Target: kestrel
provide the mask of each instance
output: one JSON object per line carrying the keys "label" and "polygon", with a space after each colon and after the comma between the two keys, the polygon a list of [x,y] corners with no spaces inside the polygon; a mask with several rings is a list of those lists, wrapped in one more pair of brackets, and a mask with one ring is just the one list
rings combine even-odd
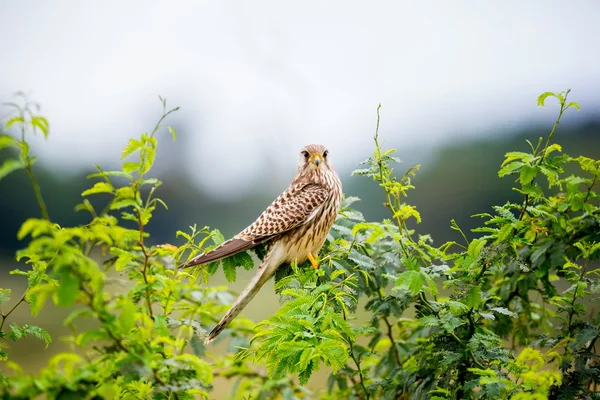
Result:
{"label": "kestrel", "polygon": [[297,175],[286,190],[273,201],[270,205],[254,222],[241,232],[216,248],[194,258],[178,267],[183,268],[209,263],[250,249],[262,243],[268,243],[268,250],[259,267],[257,272],[227,312],[205,340],[206,345],[216,338],[235,317],[240,313],[275,272],[281,264],[294,262],[301,263],[309,259],[313,268],[318,268],[316,257],[324,243],[327,235],[336,218],[340,204],[342,192],[342,184],[337,174],[333,169],[328,156],[328,151],[323,145],[309,144],[301,150],[298,164]]}

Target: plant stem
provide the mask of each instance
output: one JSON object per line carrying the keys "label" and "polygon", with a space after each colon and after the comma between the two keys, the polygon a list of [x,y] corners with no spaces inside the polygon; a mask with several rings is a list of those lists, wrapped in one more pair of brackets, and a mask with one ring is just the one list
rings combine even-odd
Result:
{"label": "plant stem", "polygon": [[537,165],[540,165],[544,158],[546,154],[546,150],[547,150],[553,137],[558,126],[560,122],[562,115],[566,109],[566,103],[568,95],[570,91],[570,88],[566,93],[564,99],[561,103],[559,112],[558,116],[548,137],[545,145],[540,159],[537,163]]}
{"label": "plant stem", "polygon": [[[387,335],[390,340],[393,353],[396,360],[399,366],[402,364],[400,358],[395,340],[393,336],[393,329],[392,325],[389,321],[389,320],[385,314],[382,315],[382,320],[383,320],[387,327]],[[381,288],[377,287],[377,293],[380,300],[384,300],[381,294]]]}
{"label": "plant stem", "polygon": [[24,294],[22,296],[9,311],[5,314],[0,314],[0,318],[1,316],[2,320],[0,323],[0,332],[1,332],[4,326],[7,319],[15,310],[19,305],[26,301],[26,299],[27,289]]}
{"label": "plant stem", "polygon": [[358,371],[360,380],[360,384],[365,394],[367,400],[371,399],[370,398],[370,395],[366,388],[365,384],[364,383],[364,378],[362,370],[360,366],[359,360],[355,357],[354,352],[354,350],[352,340],[348,340],[348,341],[350,348],[350,355],[356,366]]}
{"label": "plant stem", "polygon": [[[377,163],[379,167],[379,181],[382,186],[385,181],[383,164],[381,148],[380,144],[378,140],[378,134],[380,123],[380,112],[381,104],[379,104],[377,108],[377,116],[376,129],[374,137],[374,140],[377,153]],[[402,241],[403,223],[398,215],[396,217],[396,211],[392,203],[391,195],[388,189],[384,187],[384,190],[386,194],[386,207],[389,208],[396,223],[399,229],[400,234],[400,238],[399,243],[402,249],[404,254],[408,257],[408,252],[404,245]]]}
{"label": "plant stem", "polygon": [[154,319],[152,307],[151,294],[148,282],[147,272],[149,264],[149,255],[145,246],[143,237],[144,233],[144,227],[143,222],[141,218],[141,212],[138,210],[137,212],[140,236],[138,245],[139,244],[141,248],[144,255],[144,265],[142,271],[142,275],[146,286],[145,291],[145,296],[149,313],[151,318]]}
{"label": "plant stem", "polygon": [[23,121],[21,124],[21,157],[25,164],[25,168],[33,189],[38,205],[40,208],[43,219],[50,220],[48,213],[47,208],[42,196],[40,187],[33,173],[32,166],[32,160],[29,155],[25,153],[23,149],[26,144],[25,139],[25,115],[23,111],[20,111],[20,116]]}
{"label": "plant stem", "polygon": [[[541,157],[539,159],[534,165],[536,166],[540,166],[546,155],[546,152],[549,146],[557,128],[559,124],[563,114],[566,109],[566,102],[570,89],[566,93],[563,101],[561,101],[559,113],[550,133],[547,138],[545,145],[541,153]],[[526,193],[523,205],[520,212],[518,220],[520,221],[525,216],[526,210],[529,205],[529,195]],[[533,180],[531,183],[533,184]]]}

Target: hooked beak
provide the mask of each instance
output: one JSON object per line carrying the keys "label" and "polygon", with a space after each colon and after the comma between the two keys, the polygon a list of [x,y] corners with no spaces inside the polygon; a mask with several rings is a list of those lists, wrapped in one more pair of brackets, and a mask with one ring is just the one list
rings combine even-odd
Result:
{"label": "hooked beak", "polygon": [[314,163],[318,168],[319,166],[322,161],[322,159],[320,155],[316,154],[310,157],[310,161]]}

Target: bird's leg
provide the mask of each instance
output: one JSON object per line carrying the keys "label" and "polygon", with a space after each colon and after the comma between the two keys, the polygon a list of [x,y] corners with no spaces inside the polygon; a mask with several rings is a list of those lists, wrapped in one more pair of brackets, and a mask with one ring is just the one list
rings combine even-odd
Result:
{"label": "bird's leg", "polygon": [[320,268],[319,267],[319,265],[314,256],[310,253],[308,254],[308,258],[311,263],[311,268],[316,269]]}

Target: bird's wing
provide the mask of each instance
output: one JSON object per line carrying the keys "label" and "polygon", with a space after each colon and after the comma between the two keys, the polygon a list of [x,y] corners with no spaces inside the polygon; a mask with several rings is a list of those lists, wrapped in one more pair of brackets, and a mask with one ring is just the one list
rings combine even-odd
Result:
{"label": "bird's wing", "polygon": [[329,194],[328,190],[320,185],[312,184],[306,184],[302,185],[292,185],[276,199],[270,205],[256,220],[236,237],[247,237],[256,240],[267,240],[310,221],[322,207]]}
{"label": "bird's wing", "polygon": [[271,238],[303,224],[311,220],[319,210],[328,196],[328,190],[316,184],[299,184],[291,186],[272,202],[270,206],[258,217],[256,221],[239,234],[216,248],[194,258],[179,266],[178,268],[185,268],[203,264],[218,260],[252,248],[271,239]]}
{"label": "bird's wing", "polygon": [[178,268],[186,268],[198,265],[205,264],[236,254],[243,251],[250,249],[263,242],[249,239],[238,238],[234,237],[214,249],[193,258],[185,263],[180,265]]}

